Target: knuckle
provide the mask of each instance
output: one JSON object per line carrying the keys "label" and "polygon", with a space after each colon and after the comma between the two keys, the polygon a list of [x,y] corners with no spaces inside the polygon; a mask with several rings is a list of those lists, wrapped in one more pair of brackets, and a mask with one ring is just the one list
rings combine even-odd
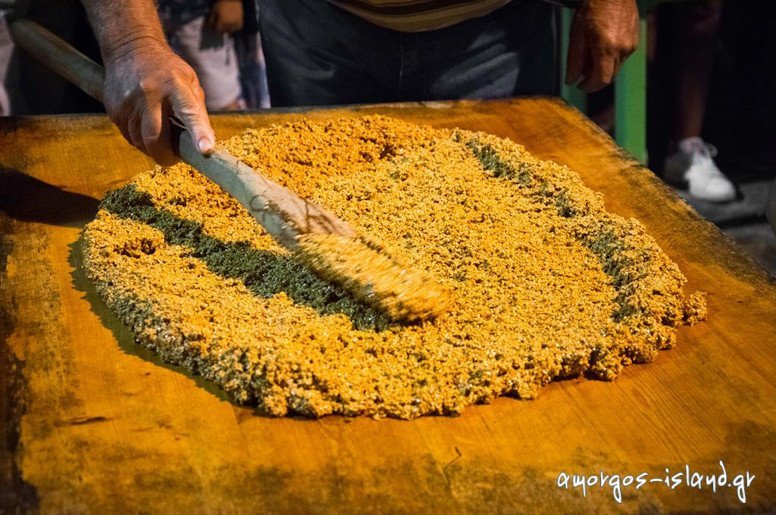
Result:
{"label": "knuckle", "polygon": [[629,40],[617,39],[612,39],[604,43],[604,53],[609,56],[618,57],[624,55],[629,55],[635,51],[637,47],[637,43]]}
{"label": "knuckle", "polygon": [[160,134],[157,132],[144,132],[141,137],[143,145],[147,148],[152,149],[157,148],[160,142]]}
{"label": "knuckle", "polygon": [[157,84],[155,79],[150,77],[147,75],[142,77],[141,77],[138,83],[138,91],[145,93],[152,91],[156,88]]}
{"label": "knuckle", "polygon": [[138,84],[135,97],[137,101],[141,101],[146,104],[151,102],[164,96],[164,91],[165,89],[163,81],[161,81],[155,76],[149,76],[141,79]]}
{"label": "knuckle", "polygon": [[191,67],[181,60],[175,70],[174,76],[178,79],[185,82],[196,78],[196,73]]}
{"label": "knuckle", "polygon": [[191,86],[192,82],[192,78],[186,70],[183,70],[179,73],[175,73],[170,76],[169,81],[171,87],[175,89],[178,93],[188,90]]}
{"label": "knuckle", "polygon": [[600,42],[602,47],[607,50],[618,50],[621,45],[622,47],[622,40],[615,35],[610,33],[604,33],[601,37]]}

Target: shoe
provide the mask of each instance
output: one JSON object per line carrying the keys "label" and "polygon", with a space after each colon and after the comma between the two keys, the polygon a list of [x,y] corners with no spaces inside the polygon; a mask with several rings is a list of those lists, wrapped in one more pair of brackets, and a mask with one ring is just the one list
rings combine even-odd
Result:
{"label": "shoe", "polygon": [[732,182],[719,170],[713,159],[717,154],[716,148],[712,145],[706,143],[700,138],[694,137],[682,140],[677,151],[666,159],[664,173],[667,182],[678,184],[686,184],[690,195],[700,200],[718,203],[733,201],[736,197],[736,189]]}

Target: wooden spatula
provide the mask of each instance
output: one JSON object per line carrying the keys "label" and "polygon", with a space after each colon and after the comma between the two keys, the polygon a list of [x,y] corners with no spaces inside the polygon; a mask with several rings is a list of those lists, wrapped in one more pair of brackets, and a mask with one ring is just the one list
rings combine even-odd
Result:
{"label": "wooden spatula", "polygon": [[[178,152],[182,160],[202,173],[239,201],[279,243],[290,250],[319,276],[340,286],[358,299],[385,313],[394,320],[411,322],[433,318],[442,313],[449,304],[449,292],[426,274],[401,263],[379,244],[357,235],[351,226],[314,203],[302,199],[286,188],[270,180],[219,146],[207,157],[197,150],[190,134],[179,120],[172,117],[171,121],[179,130],[174,131],[178,140]],[[55,35],[34,22],[21,19],[12,23],[11,30],[16,44],[42,63],[77,86],[96,100],[103,102],[104,71],[102,67]]]}

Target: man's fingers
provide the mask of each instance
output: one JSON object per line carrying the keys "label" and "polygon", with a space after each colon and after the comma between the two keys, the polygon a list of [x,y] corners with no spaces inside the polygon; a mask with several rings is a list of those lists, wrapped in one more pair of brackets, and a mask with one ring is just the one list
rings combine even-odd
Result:
{"label": "man's fingers", "polygon": [[597,91],[612,83],[615,74],[616,60],[615,56],[611,55],[605,55],[601,56],[593,56],[590,61],[592,65],[590,72],[586,75],[584,80],[580,83],[579,87],[589,93]]}
{"label": "man's fingers", "polygon": [[147,153],[143,142],[141,122],[141,110],[137,109],[133,109],[128,116],[126,126],[127,138],[130,143],[142,152]]}
{"label": "man's fingers", "polygon": [[142,139],[146,152],[158,163],[163,166],[171,166],[179,160],[173,151],[170,133],[169,121],[166,114],[162,109],[160,104],[143,111],[141,123],[141,129]]}
{"label": "man's fingers", "polygon": [[587,51],[584,33],[573,23],[570,33],[567,61],[567,70],[565,80],[566,84],[571,85],[576,84],[582,76],[585,60],[585,56]]}
{"label": "man's fingers", "polygon": [[613,67],[611,77],[611,82],[614,82],[624,61],[629,56],[625,55],[620,57],[616,56],[613,59]]}
{"label": "man's fingers", "polygon": [[112,120],[116,123],[127,140],[137,148],[153,157],[159,164],[168,165],[177,161],[172,148],[169,114],[175,113],[185,125],[201,152],[210,153],[214,149],[215,137],[207,115],[203,93],[193,69],[177,56],[165,44],[148,43],[141,57],[134,52],[121,55],[107,62],[106,67],[105,104]]}
{"label": "man's fingers", "polygon": [[183,85],[174,90],[171,96],[171,106],[174,112],[181,120],[191,134],[192,138],[200,152],[204,154],[209,154],[214,150],[215,142],[215,137],[214,132],[210,124],[201,92],[198,86],[188,85]]}
{"label": "man's fingers", "polygon": [[112,122],[117,126],[125,140],[132,143],[132,136],[129,130],[129,124],[128,119],[124,116],[110,116]]}

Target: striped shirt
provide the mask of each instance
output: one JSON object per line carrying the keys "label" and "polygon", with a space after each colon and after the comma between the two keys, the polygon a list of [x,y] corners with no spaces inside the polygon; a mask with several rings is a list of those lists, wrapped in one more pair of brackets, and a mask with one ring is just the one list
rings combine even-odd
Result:
{"label": "striped shirt", "polygon": [[444,28],[469,19],[486,15],[507,4],[511,0],[329,0],[334,4],[376,25],[395,30],[407,32],[419,32]]}
{"label": "striped shirt", "polygon": [[[444,28],[469,19],[484,16],[509,3],[512,0],[328,0],[332,3],[376,25],[403,32],[419,32]],[[581,0],[544,0],[542,1],[568,7],[577,7]]]}

